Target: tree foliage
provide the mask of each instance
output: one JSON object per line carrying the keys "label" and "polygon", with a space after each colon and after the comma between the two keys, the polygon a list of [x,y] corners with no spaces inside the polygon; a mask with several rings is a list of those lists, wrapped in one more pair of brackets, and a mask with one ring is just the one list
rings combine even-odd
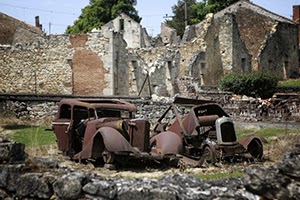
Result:
{"label": "tree foliage", "polygon": [[185,1],[186,1],[187,5],[187,17],[188,25],[190,25],[198,23],[205,19],[205,16],[209,13],[215,13],[221,10],[238,1],[240,0],[205,0],[198,2],[195,0],[178,0],[178,3],[172,7],[173,17],[171,20],[166,20],[167,25],[176,29],[178,34],[181,36],[184,34],[185,26]]}
{"label": "tree foliage", "polygon": [[137,0],[90,0],[89,5],[82,9],[82,13],[72,26],[68,26],[65,32],[70,34],[85,33],[95,28],[99,28],[110,21],[118,16],[119,14],[124,13],[136,21],[140,23],[141,19],[138,15],[138,11],[133,7],[137,4]]}
{"label": "tree foliage", "polygon": [[271,97],[276,91],[276,90],[278,83],[278,78],[275,76],[267,72],[253,72],[255,73],[239,74],[231,74],[223,76],[220,81],[221,89],[225,91],[233,92],[234,94],[243,95],[254,97],[260,97],[264,99],[267,98]]}

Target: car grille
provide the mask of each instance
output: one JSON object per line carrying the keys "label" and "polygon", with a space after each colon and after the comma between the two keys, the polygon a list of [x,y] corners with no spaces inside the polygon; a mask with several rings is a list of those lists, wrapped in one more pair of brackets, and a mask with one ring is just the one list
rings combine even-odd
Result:
{"label": "car grille", "polygon": [[236,142],[237,140],[233,124],[230,122],[225,122],[221,124],[221,131],[222,141],[227,143],[228,142]]}

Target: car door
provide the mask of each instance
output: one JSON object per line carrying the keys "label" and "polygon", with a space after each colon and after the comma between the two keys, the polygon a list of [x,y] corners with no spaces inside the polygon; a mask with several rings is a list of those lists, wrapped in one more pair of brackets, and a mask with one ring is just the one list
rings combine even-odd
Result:
{"label": "car door", "polygon": [[66,155],[70,149],[70,142],[69,133],[72,128],[72,110],[71,105],[67,104],[62,104],[59,109],[58,115],[56,119],[52,121],[52,128],[56,136],[58,147],[58,149],[64,153]]}

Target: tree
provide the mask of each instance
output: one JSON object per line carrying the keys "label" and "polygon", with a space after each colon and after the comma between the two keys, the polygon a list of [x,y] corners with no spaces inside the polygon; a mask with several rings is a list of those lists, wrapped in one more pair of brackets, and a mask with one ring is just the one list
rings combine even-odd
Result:
{"label": "tree", "polygon": [[221,10],[238,1],[240,0],[205,0],[198,2],[195,0],[178,0],[178,3],[172,7],[172,11],[174,16],[172,20],[166,20],[167,25],[177,30],[177,33],[181,36],[184,34],[185,26],[184,20],[185,16],[184,5],[186,1],[187,5],[188,24],[190,25],[198,23],[205,19],[205,16],[209,13],[215,13]]}
{"label": "tree", "polygon": [[138,1],[136,0],[90,0],[89,5],[82,9],[82,13],[72,26],[67,26],[66,33],[70,34],[85,33],[90,31],[95,28],[99,28],[110,21],[118,16],[119,14],[124,13],[136,21],[140,23],[141,19],[138,15],[138,11],[134,7]]}
{"label": "tree", "polygon": [[[171,27],[177,30],[177,34],[181,36],[182,37],[184,33],[185,29],[185,0],[179,0],[177,4],[172,7],[173,16],[171,20],[166,20],[166,24]],[[194,13],[195,11],[193,10],[195,3],[196,5],[196,0],[186,0],[187,6],[187,14],[188,24],[191,24],[191,20],[196,13]]]}

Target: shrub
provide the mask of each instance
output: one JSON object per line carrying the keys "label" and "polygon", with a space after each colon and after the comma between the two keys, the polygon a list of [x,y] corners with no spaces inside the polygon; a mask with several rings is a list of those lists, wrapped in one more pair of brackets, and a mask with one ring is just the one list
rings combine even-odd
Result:
{"label": "shrub", "polygon": [[270,98],[276,91],[277,86],[278,82],[278,78],[273,75],[269,73],[263,72],[253,72],[255,73],[239,74],[229,74],[222,77],[220,81],[221,89],[225,91],[233,92],[234,94],[243,95],[254,97],[260,97],[264,99],[266,98]]}

